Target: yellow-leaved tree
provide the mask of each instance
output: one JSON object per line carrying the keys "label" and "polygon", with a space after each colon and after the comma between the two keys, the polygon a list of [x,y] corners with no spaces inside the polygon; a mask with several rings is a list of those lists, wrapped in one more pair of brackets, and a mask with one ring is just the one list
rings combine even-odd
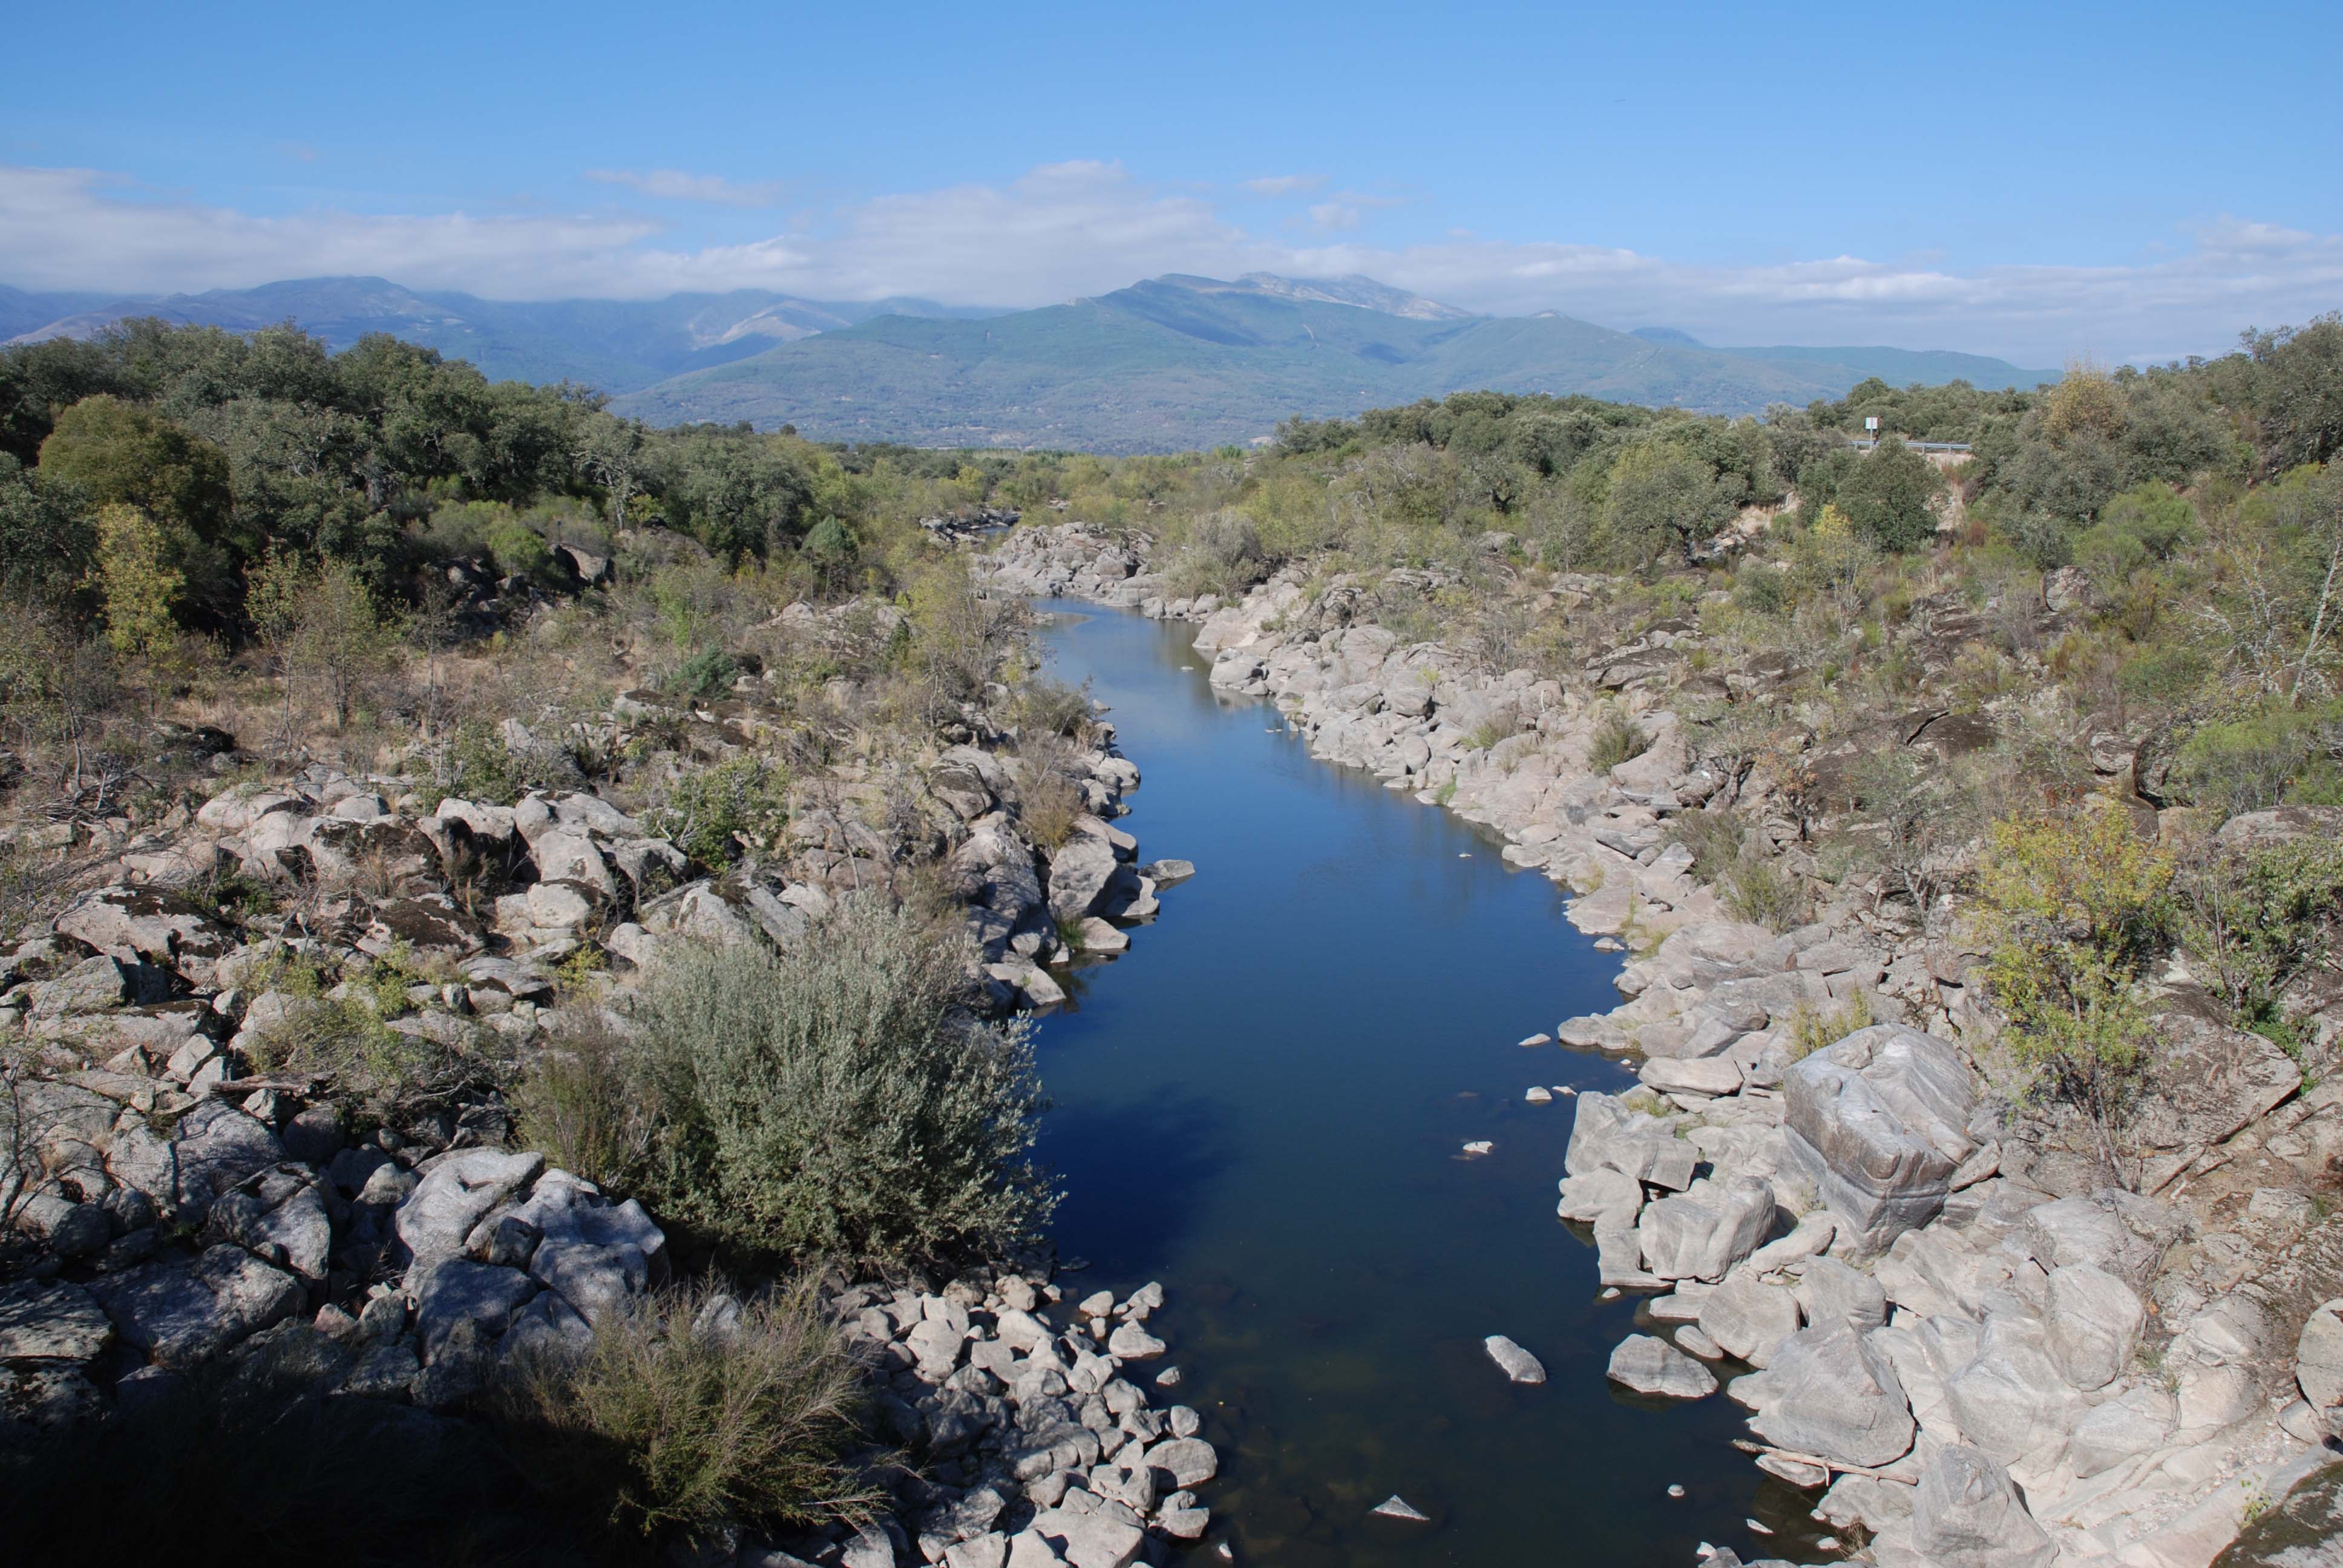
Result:
{"label": "yellow-leaved tree", "polygon": [[1994,824],[1980,879],[1980,919],[1987,942],[1989,986],[2009,1022],[2008,1040],[2017,1062],[2034,1071],[2036,1089],[2070,1101],[2089,1119],[2103,1156],[2119,1181],[2129,1187],[2137,1176],[2126,1164],[2122,1128],[2146,1059],[2149,1032],[2141,987],[2168,929],[2167,892],[2176,869],[2170,854],[2136,830],[2128,812],[2112,799],[2097,797],[2064,814],[2006,819]]}

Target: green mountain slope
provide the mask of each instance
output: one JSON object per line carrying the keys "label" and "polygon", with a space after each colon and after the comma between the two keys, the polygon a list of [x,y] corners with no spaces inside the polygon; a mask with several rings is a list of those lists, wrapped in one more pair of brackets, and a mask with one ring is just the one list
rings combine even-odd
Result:
{"label": "green mountain slope", "polygon": [[[1821,349],[1779,354],[1717,350],[1687,341],[1651,340],[1563,316],[1478,317],[1353,278],[1328,283],[1251,276],[1233,283],[1173,275],[1072,304],[970,321],[878,319],[782,345],[723,366],[680,376],[619,400],[618,410],[662,424],[699,419],[793,425],[813,438],[1066,447],[1109,452],[1174,449],[1258,438],[1288,416],[1328,417],[1472,388],[1590,395],[1715,412],[1757,412],[1768,404],[1839,396],[1873,370]],[[1931,360],[2000,366],[1974,357],[1916,355],[1910,380],[1950,379]]]}

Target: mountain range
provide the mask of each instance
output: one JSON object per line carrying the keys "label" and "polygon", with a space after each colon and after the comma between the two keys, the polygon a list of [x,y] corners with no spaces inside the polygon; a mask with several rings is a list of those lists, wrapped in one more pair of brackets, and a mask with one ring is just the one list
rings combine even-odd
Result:
{"label": "mountain range", "polygon": [[155,298],[25,293],[0,286],[0,340],[85,337],[137,316],[246,330],[290,319],[337,347],[382,331],[473,361],[490,377],[586,381],[615,395],[614,408],[658,423],[747,420],[765,428],[789,423],[811,438],[1138,451],[1182,449],[1261,438],[1288,416],[1330,417],[1468,389],[1574,394],[1732,414],[1839,396],[1870,375],[1901,385],[1965,379],[1981,387],[2026,386],[2054,377],[1978,355],[1882,347],[1714,347],[1665,327],[1620,332],[1554,312],[1515,317],[1483,316],[1358,276],[1317,280],[1251,273],[1232,281],[1172,274],[1091,298],[1022,312],[947,307],[910,298],[840,304],[752,289],[644,301],[505,302],[410,290],[377,277],[317,278]]}

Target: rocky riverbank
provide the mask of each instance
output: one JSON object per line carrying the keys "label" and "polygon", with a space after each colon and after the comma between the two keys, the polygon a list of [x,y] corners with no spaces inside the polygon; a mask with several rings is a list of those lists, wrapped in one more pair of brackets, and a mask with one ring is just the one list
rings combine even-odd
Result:
{"label": "rocky riverbank", "polygon": [[[673,942],[789,946],[841,899],[881,895],[946,900],[966,920],[979,1000],[999,1011],[1062,1001],[1051,965],[1128,945],[1124,929],[1153,916],[1158,880],[1112,819],[1140,779],[1101,719],[1052,751],[1059,822],[1044,836],[1026,816],[1034,776],[975,709],[905,768],[845,761],[799,780],[779,829],[718,867],[659,786],[630,811],[591,787],[527,790],[507,806],[441,793],[422,767],[357,776],[322,766],[269,778],[221,735],[214,789],[163,815],[62,827],[82,890],[0,950],[0,1038],[9,1050],[0,1258],[0,1421],[21,1441],[100,1421],[221,1367],[292,1376],[311,1394],[394,1408],[419,1442],[530,1356],[580,1354],[613,1316],[645,1312],[679,1271],[663,1229],[643,1207],[519,1148],[507,1092],[520,1065],[596,1028],[623,1031],[642,979]],[[789,1542],[723,1542],[745,1564],[1124,1563],[1202,1534],[1210,1516],[1194,1492],[1216,1469],[1192,1410],[1151,1405],[1166,1342],[1149,1329],[1163,1292],[1067,1300],[1043,1258],[1022,1273],[976,1273],[934,1289],[831,1281],[825,1296],[869,1371],[882,1438],[915,1463],[891,1463],[893,1520]],[[543,737],[514,720],[500,734],[516,772],[575,754],[742,767],[801,714],[748,675],[720,699],[626,689],[601,717]],[[790,607],[778,629],[820,639],[857,611]]]}
{"label": "rocky riverbank", "polygon": [[[1759,688],[1777,671],[1691,671],[1682,625],[1590,651],[1582,678],[1489,668],[1469,648],[1402,638],[1356,616],[1378,584],[1281,574],[1233,604],[1169,598],[1141,538],[1071,528],[1020,530],[996,547],[998,588],[1080,597],[1195,621],[1215,689],[1272,700],[1321,758],[1361,769],[1501,833],[1506,856],[1574,889],[1573,922],[1634,949],[1617,1010],[1562,1023],[1564,1043],[1621,1055],[1644,1081],[1628,1096],[1579,1095],[1560,1211],[1597,1251],[1604,1290],[1642,1293],[1647,1332],[1621,1346],[1612,1375],[1633,1388],[1699,1398],[1718,1388],[1752,1409],[1750,1445],[1771,1474],[1815,1493],[1816,1515],[1880,1563],[2207,1565],[2248,1520],[2331,1460],[2339,1390],[2332,1371],[2343,1245],[2316,1196],[2343,1143],[2343,1091],[2313,1086],[2269,1040],[2221,1026],[2177,973],[2159,1000],[2160,1062],[2141,1127],[2141,1192],[2112,1188],[2065,1126],[2002,1091],[1979,961],[1943,921],[1916,933],[1866,909],[1860,890],[1808,881],[1816,918],[1783,933],[1734,920],[1669,823],[1727,801],[1758,822],[1789,875],[1811,871],[1787,779],[1707,757],[1684,700]],[[2264,837],[2325,829],[2294,813],[2234,822],[2224,831]],[[1644,744],[1600,772],[1588,759],[1625,718]]]}

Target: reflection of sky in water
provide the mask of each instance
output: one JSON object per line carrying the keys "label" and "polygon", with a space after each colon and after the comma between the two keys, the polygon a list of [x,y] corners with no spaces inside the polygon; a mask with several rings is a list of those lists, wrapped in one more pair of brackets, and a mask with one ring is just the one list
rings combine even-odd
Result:
{"label": "reflection of sky in water", "polygon": [[[1740,1521],[1811,1531],[1804,1498],[1762,1478],[1726,1442],[1745,1429],[1726,1400],[1664,1409],[1614,1392],[1603,1374],[1612,1347],[1634,1328],[1632,1302],[1597,1302],[1593,1252],[1553,1215],[1572,1101],[1534,1107],[1520,1098],[1531,1083],[1614,1089],[1633,1080],[1600,1059],[1513,1043],[1567,1016],[1612,1005],[1614,962],[1564,922],[1561,890],[1498,859],[1499,842],[1358,772],[1314,761],[1266,703],[1214,697],[1186,628],[1074,606],[1079,617],[1051,626],[1052,674],[1092,684],[1144,778],[1129,819],[1141,856],[1192,859],[1198,877],[1162,894],[1163,912],[1121,960],[1081,972],[1077,1010],[1043,1020],[1038,1038],[1052,1111],[1041,1147],[1069,1193],[1057,1226],[1061,1253],[1094,1265],[1067,1283],[1123,1291],[1161,1277],[1171,1295],[1159,1322],[1225,1462],[1204,1498],[1235,1537],[1241,1564],[1684,1564],[1703,1538],[1757,1556],[1785,1552]],[[1483,1355],[1482,1338],[1508,1333],[1544,1361],[1548,1385],[1515,1390]],[[1435,1518],[1433,1527],[1368,1519],[1366,1511],[1395,1491]],[[1461,1159],[1463,1141],[1493,1140],[1489,1158]]]}

